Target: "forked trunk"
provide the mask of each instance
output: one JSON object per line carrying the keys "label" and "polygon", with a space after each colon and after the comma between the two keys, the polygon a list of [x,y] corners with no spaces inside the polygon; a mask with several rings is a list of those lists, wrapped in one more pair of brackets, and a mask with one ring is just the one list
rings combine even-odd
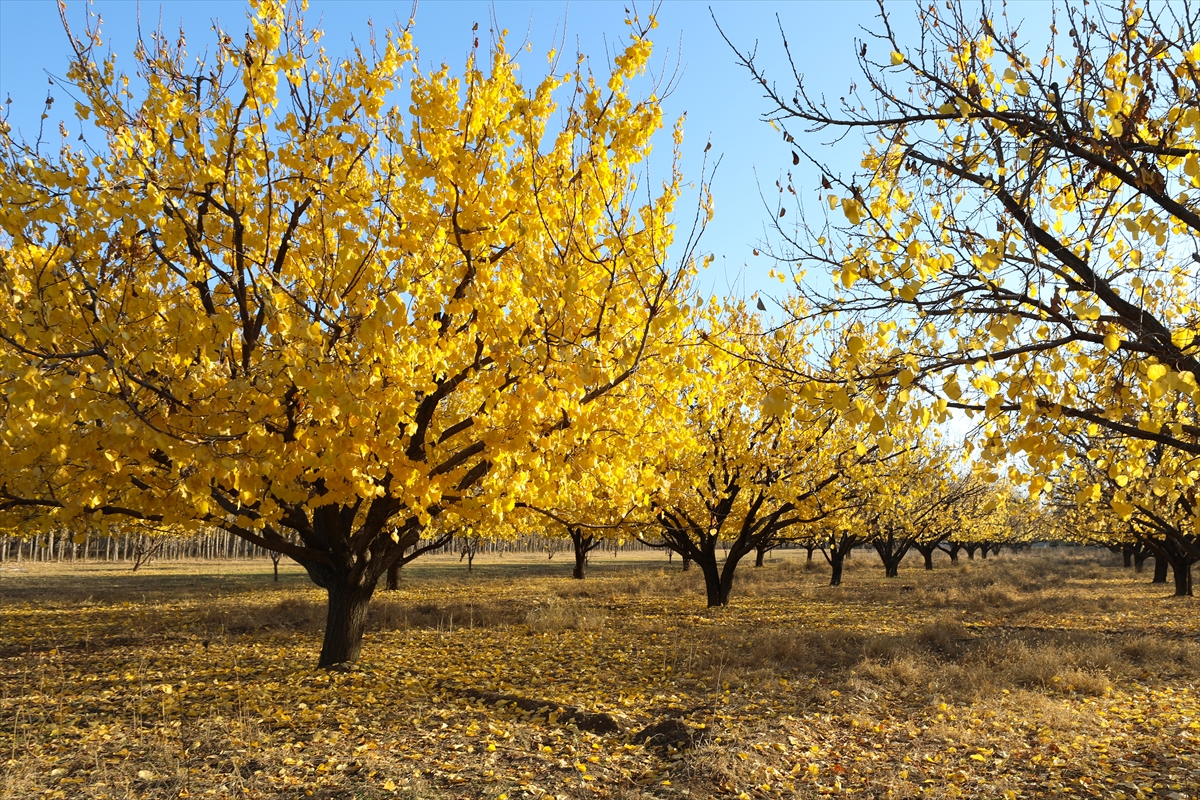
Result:
{"label": "forked trunk", "polygon": [[584,576],[588,553],[599,544],[593,534],[584,534],[581,530],[569,527],[568,532],[573,544],[575,563],[572,578],[582,580]]}
{"label": "forked trunk", "polygon": [[707,605],[710,608],[718,607],[727,605],[733,578],[733,570],[727,566],[725,570],[718,569],[715,553],[711,557],[705,558],[699,562],[705,582]]}
{"label": "forked trunk", "polygon": [[360,654],[369,604],[374,588],[373,584],[368,587],[335,586],[327,589],[328,595],[327,619],[323,644],[317,668],[328,668],[338,664],[357,661]]}
{"label": "forked trunk", "polygon": [[934,569],[933,560],[933,548],[921,550],[924,561],[924,567],[927,571],[931,571]]}
{"label": "forked trunk", "polygon": [[889,560],[884,562],[885,568],[885,577],[891,578],[894,577],[898,577],[898,572],[899,560]]}

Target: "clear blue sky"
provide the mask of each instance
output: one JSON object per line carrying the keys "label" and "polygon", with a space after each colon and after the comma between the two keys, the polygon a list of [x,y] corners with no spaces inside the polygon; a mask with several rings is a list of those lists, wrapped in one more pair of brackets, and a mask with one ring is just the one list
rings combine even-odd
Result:
{"label": "clear blue sky", "polygon": [[[655,58],[656,68],[679,69],[677,90],[665,101],[668,120],[687,111],[685,176],[697,180],[705,142],[713,142],[709,156],[723,157],[715,182],[716,218],[704,239],[704,249],[716,254],[716,263],[702,281],[712,292],[748,295],[761,288],[775,295],[782,287],[767,283],[768,261],[751,256],[768,220],[758,190],[774,192],[774,181],[791,166],[791,151],[777,132],[759,119],[768,106],[717,32],[705,2],[665,2],[659,10]],[[534,51],[523,58],[530,82],[546,69],[545,52],[556,46],[565,22],[567,52],[579,48],[603,69],[604,55],[626,39],[625,8],[648,14],[651,5],[599,0],[569,3],[552,1],[444,2],[424,1],[417,8],[414,36],[424,66],[446,63],[459,69],[472,43],[472,23],[479,22],[482,34],[492,26],[492,16],[517,40],[528,38]],[[710,9],[732,40],[745,49],[760,45],[760,61],[787,86],[789,71],[782,57],[776,14],[787,34],[794,55],[811,86],[837,100],[857,76],[853,56],[862,25],[876,30],[874,2],[810,2],[713,2]],[[13,98],[8,123],[33,139],[48,88],[47,74],[63,75],[68,51],[55,0],[0,0],[0,99]],[[210,50],[212,20],[235,32],[245,27],[246,5],[238,0],[156,2],[152,0],[95,0],[90,7],[103,18],[105,44],[118,54],[118,66],[131,71],[139,16],[144,34],[160,25],[171,34],[183,26],[191,52]],[[368,18],[381,27],[409,17],[409,1],[311,0],[308,15],[327,32],[323,44],[332,55],[346,51],[353,35],[365,40]],[[897,2],[889,9],[900,32],[914,30],[912,5]],[[803,195],[814,195],[817,176],[803,164],[796,169],[796,188]],[[844,172],[853,171],[858,142],[850,142],[833,159]],[[81,28],[89,7],[81,0],[67,0],[68,21]],[[652,157],[657,170],[669,167],[669,139]],[[48,123],[71,113],[71,105],[61,96]],[[1036,4],[1022,4],[1026,10],[1041,11]]]}

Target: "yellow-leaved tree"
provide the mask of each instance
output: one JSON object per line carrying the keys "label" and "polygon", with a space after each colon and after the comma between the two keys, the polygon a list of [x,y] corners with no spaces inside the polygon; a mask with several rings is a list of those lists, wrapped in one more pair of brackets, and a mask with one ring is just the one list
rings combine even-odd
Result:
{"label": "yellow-leaved tree", "polygon": [[[892,377],[950,407],[974,413],[988,442],[979,454],[1034,497],[1063,465],[1087,459],[1070,437],[1099,429],[1125,440],[1112,479],[1134,480],[1153,466],[1147,460],[1157,447],[1191,463],[1200,455],[1200,296],[1200,26],[1190,5],[1066,3],[1033,43],[1011,5],[954,1],[917,7],[920,38],[903,40],[881,3],[875,36],[854,45],[862,76],[836,107],[811,93],[795,63],[796,85],[777,86],[747,51],[741,60],[770,98],[766,115],[822,169],[809,183],[827,212],[780,233],[777,257],[808,267],[823,265],[832,284],[805,283],[810,301],[827,310],[898,323],[905,334],[878,377]],[[863,134],[865,151],[854,173],[839,171],[803,138],[823,131],[821,142],[856,131]],[[1180,528],[1184,548],[1200,558],[1200,516],[1190,513]],[[1172,491],[1189,498],[1200,482],[1200,472],[1185,468],[1173,477]],[[1112,494],[1119,508],[1131,504]]]}
{"label": "yellow-leaved tree", "polygon": [[[502,37],[470,54],[462,75],[418,71],[408,31],[382,33],[341,59],[325,54],[297,8],[252,1],[246,36],[223,33],[199,61],[161,35],[137,52],[138,81],[122,76],[92,29],[76,39],[67,80],[90,145],[47,152],[0,132],[0,369],[5,385],[0,463],[0,509],[52,525],[66,519],[132,518],[170,528],[216,526],[298,561],[330,598],[320,666],[357,659],[370,597],[378,580],[431,523],[496,519],[549,476],[540,454],[560,452],[559,437],[580,437],[639,412],[612,390],[668,353],[686,314],[680,298],[694,271],[691,240],[668,262],[681,175],[674,167],[660,192],[635,201],[638,178],[663,114],[652,89],[640,100],[631,86],[648,65],[652,20],[637,25],[607,74],[594,77],[585,59],[526,88]],[[708,219],[702,198],[695,231]]]}
{"label": "yellow-leaved tree", "polygon": [[[686,564],[694,562],[703,574],[708,607],[728,605],[738,563],[751,552],[765,553],[785,541],[804,539],[802,531],[834,513],[825,498],[836,493],[848,470],[872,457],[875,449],[855,440],[845,415],[823,403],[808,400],[828,388],[810,381],[781,381],[779,372],[767,365],[768,360],[805,359],[812,344],[811,331],[796,324],[764,336],[761,319],[748,314],[741,303],[722,308],[713,303],[706,311],[695,345],[681,356],[688,379],[672,399],[681,422],[678,439],[669,450],[657,455],[657,485],[651,497],[652,521],[638,537],[645,543],[681,554]],[[719,562],[718,549],[724,544],[724,560]]]}

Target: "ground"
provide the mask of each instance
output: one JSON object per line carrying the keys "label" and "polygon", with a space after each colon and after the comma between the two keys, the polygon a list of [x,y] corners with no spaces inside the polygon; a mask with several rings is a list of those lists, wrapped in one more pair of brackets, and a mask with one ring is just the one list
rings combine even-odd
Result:
{"label": "ground", "polygon": [[[324,597],[293,567],[272,582],[269,562],[153,564],[138,571],[101,565],[0,565],[0,793],[10,798],[565,798],[790,797],[1200,797],[1200,649],[1197,607],[1102,551],[1042,549],[924,570],[910,560],[892,580],[867,550],[853,555],[843,587],[829,587],[822,562],[806,570],[803,551],[776,553],[762,569],[742,566],[729,609],[705,610],[699,571],[682,572],[657,554],[596,557],[584,582],[569,579],[570,563],[515,556],[480,556],[471,575],[455,558],[430,556],[406,567],[400,591],[377,593],[361,663],[347,671],[316,671]],[[694,746],[634,743],[638,730],[671,719]],[[588,733],[567,720],[573,708],[610,715],[619,732]]]}

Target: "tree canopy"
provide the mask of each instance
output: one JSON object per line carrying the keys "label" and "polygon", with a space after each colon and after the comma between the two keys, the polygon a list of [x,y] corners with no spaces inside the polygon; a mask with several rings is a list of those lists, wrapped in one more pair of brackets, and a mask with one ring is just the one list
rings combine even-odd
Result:
{"label": "tree canopy", "polygon": [[0,132],[1,363],[6,380],[0,460],[0,511],[54,524],[66,519],[127,517],[162,526],[216,526],[298,560],[331,597],[322,665],[356,658],[367,601],[377,580],[436,516],[499,517],[549,478],[546,454],[638,410],[637,391],[614,392],[670,351],[685,314],[695,238],[709,214],[704,192],[690,239],[668,257],[682,177],[676,165],[660,192],[635,200],[642,166],[663,115],[653,87],[640,98],[635,89],[651,55],[650,21],[636,26],[606,75],[593,75],[586,58],[526,88],[502,37],[470,54],[462,75],[415,69],[416,46],[409,31],[381,31],[343,60],[326,54],[296,8],[256,1],[245,38],[220,30],[206,62],[160,34],[137,51],[137,80],[118,72],[114,57],[100,58],[98,31],[68,32],[76,53],[67,75],[80,119],[92,122],[85,149],[65,143],[57,153]]}

